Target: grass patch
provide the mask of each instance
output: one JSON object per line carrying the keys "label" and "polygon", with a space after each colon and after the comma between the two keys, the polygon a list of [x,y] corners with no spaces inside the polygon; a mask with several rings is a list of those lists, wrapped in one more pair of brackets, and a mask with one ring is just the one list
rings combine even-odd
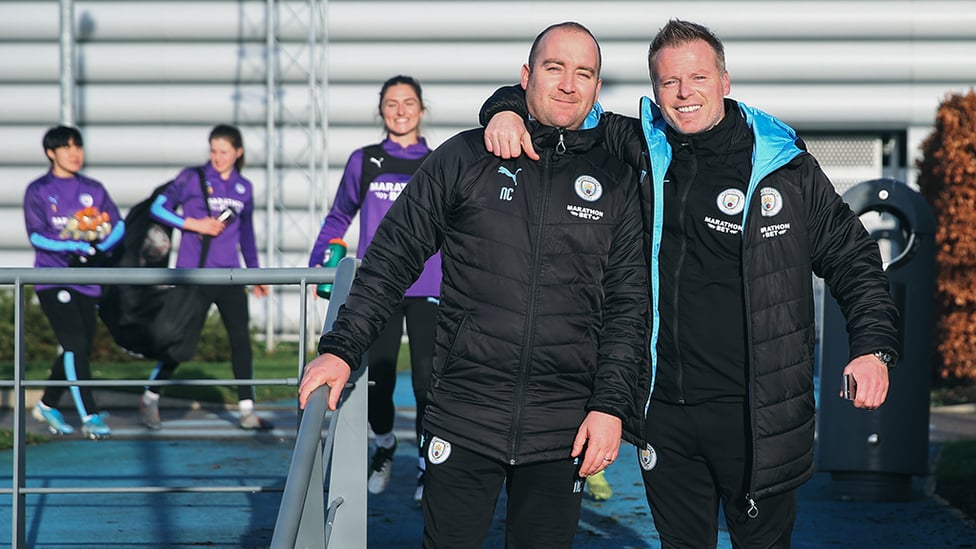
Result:
{"label": "grass patch", "polygon": [[[5,450],[13,447],[13,438],[12,431],[0,429],[0,450]],[[29,445],[37,444],[49,441],[50,437],[28,433],[26,435],[26,444]]]}
{"label": "grass patch", "polygon": [[[936,493],[971,519],[976,521],[976,440],[961,440],[947,443],[941,449],[935,471]],[[946,406],[971,403],[976,403],[976,383],[969,381],[941,384],[936,384],[931,393],[932,406]]]}
{"label": "grass patch", "polygon": [[976,519],[976,440],[962,440],[946,443],[943,447],[940,454],[935,473],[936,481],[936,492],[953,506],[959,509],[972,519]]}
{"label": "grass patch", "polygon": [[935,406],[951,405],[976,402],[976,382],[967,382],[965,383],[955,383],[944,385],[938,385],[931,390],[930,397],[931,403]]}
{"label": "grass patch", "polygon": [[[297,344],[281,343],[273,353],[254,352],[254,379],[298,379],[305,361],[299,364]],[[123,362],[101,362],[92,364],[93,380],[147,380],[156,363],[149,360],[127,360]],[[161,389],[163,396],[191,399],[203,402],[237,404],[236,386],[168,386]],[[234,379],[229,361],[194,361],[180,364],[174,375],[174,379]],[[297,386],[287,385],[256,385],[255,390],[256,401],[265,402],[297,398]],[[27,363],[26,376],[27,380],[42,380],[47,378],[51,362]],[[400,347],[398,371],[408,370],[410,365],[408,344]],[[4,362],[0,367],[0,379],[13,380],[13,365]],[[141,385],[114,389],[123,392],[142,393]]]}
{"label": "grass patch", "polygon": [[[236,386],[168,386],[160,388],[164,396],[183,398],[205,402],[233,404],[237,402]],[[297,355],[293,353],[277,353],[273,355],[254,357],[254,379],[277,379],[288,378],[297,379],[299,370]],[[143,380],[148,378],[155,365],[154,361],[140,361],[114,362],[93,364],[92,377],[96,380]],[[174,379],[234,379],[233,373],[229,362],[200,362],[194,361],[181,364],[174,374]],[[257,385],[255,389],[256,401],[270,401],[294,398],[297,394],[297,387],[288,385]],[[50,364],[27,364],[26,375],[27,380],[42,380],[47,379]],[[0,365],[0,379],[12,379],[12,365]],[[144,389],[140,386],[128,386],[111,389],[122,392],[141,393]]]}

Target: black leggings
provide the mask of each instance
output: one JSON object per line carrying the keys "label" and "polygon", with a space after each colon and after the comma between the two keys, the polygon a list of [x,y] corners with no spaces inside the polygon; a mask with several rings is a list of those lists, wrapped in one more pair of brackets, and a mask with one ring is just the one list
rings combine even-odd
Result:
{"label": "black leggings", "polygon": [[[229,338],[233,376],[238,379],[253,379],[253,355],[251,347],[249,328],[249,308],[246,287],[236,286],[200,286],[199,289],[204,297],[205,305],[216,304]],[[160,362],[150,378],[154,380],[171,379],[174,372],[180,364],[176,362]],[[238,385],[238,400],[254,399],[254,385]],[[158,393],[158,387],[148,387],[150,391]]]}
{"label": "black leggings", "polygon": [[[93,342],[96,324],[96,299],[66,288],[54,288],[36,291],[42,310],[48,319],[56,337],[63,350],[52,365],[49,380],[63,381],[67,379],[65,364],[67,359],[69,366],[73,365],[76,380],[91,380],[89,357]],[[80,416],[98,413],[91,387],[71,387],[76,407]],[[41,402],[50,407],[57,407],[66,387],[45,387]]]}
{"label": "black leggings", "polygon": [[403,329],[403,322],[405,317],[410,346],[411,367],[413,390],[416,401],[416,414],[415,429],[419,446],[423,413],[427,404],[427,391],[432,371],[437,304],[426,297],[407,297],[393,312],[379,336],[368,351],[369,361],[369,380],[375,383],[369,387],[368,412],[368,421],[374,433],[383,434],[391,432],[394,426],[395,408],[393,397],[396,380],[397,360]]}

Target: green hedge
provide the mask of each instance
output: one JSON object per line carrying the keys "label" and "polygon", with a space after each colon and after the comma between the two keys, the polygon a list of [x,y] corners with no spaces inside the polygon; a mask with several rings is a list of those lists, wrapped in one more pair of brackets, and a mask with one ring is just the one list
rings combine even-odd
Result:
{"label": "green hedge", "polygon": [[961,440],[953,442],[946,443],[940,452],[935,472],[936,484],[936,492],[953,506],[959,509],[972,520],[976,518],[976,440]]}

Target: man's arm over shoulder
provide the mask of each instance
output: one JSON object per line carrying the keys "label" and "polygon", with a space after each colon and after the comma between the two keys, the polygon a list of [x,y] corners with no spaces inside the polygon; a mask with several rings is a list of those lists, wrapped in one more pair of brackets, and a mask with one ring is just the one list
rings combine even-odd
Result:
{"label": "man's arm over shoulder", "polygon": [[[518,157],[523,151],[532,159],[538,160],[538,156],[532,148],[531,138],[525,128],[524,122],[528,120],[528,114],[524,90],[518,85],[500,87],[483,105],[479,114],[480,123],[486,127],[485,140],[486,148],[497,156],[504,158]],[[605,146],[612,154],[626,163],[638,173],[649,170],[648,163],[642,152],[645,148],[639,119],[610,112],[603,112],[599,121],[605,132]],[[515,114],[517,118],[502,118],[506,115]],[[518,118],[522,120],[522,124],[518,125]]]}
{"label": "man's arm over shoulder", "polygon": [[529,118],[524,90],[519,84],[508,86],[504,86],[497,89],[492,96],[488,98],[482,106],[479,115],[479,121],[482,126],[487,126],[495,114],[506,111],[510,111],[515,113],[525,120]]}

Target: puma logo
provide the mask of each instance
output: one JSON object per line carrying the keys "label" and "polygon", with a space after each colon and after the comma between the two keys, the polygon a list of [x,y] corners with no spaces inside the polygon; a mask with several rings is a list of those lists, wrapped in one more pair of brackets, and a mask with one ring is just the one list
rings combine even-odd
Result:
{"label": "puma logo", "polygon": [[513,173],[503,166],[498,168],[498,173],[499,173],[508,177],[512,180],[516,187],[518,183],[516,178],[519,172],[522,171],[522,168],[519,168]]}
{"label": "puma logo", "polygon": [[369,161],[375,164],[378,168],[382,168],[382,164],[385,159],[385,157],[381,157],[377,158],[375,157],[371,157],[370,156]]}

